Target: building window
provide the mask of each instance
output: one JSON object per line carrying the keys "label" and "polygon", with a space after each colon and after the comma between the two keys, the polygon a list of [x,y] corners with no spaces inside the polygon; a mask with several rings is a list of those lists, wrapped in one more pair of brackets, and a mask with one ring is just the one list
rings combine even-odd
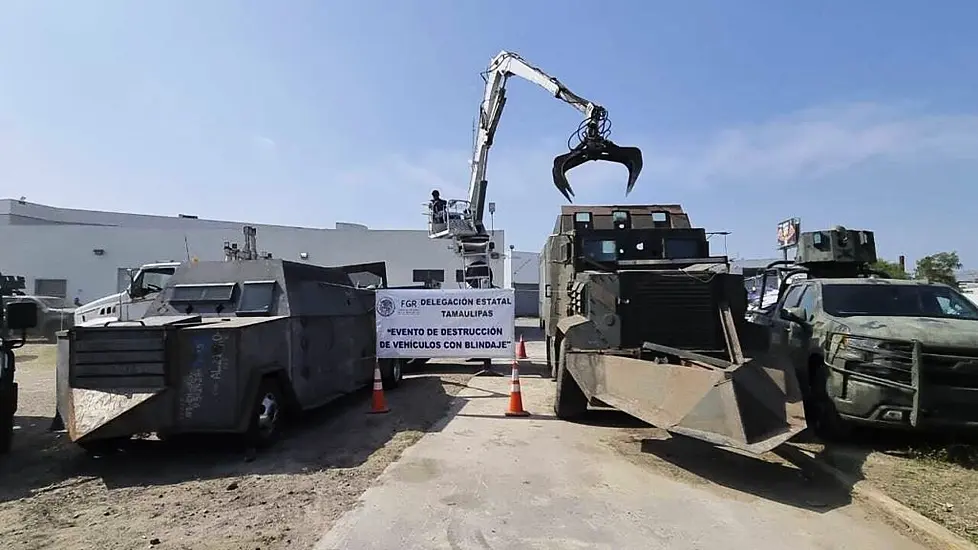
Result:
{"label": "building window", "polygon": [[35,279],[35,295],[40,296],[49,296],[63,298],[67,297],[67,279],[39,279]]}
{"label": "building window", "polygon": [[461,269],[457,269],[455,272],[455,279],[456,283],[464,283],[465,281],[465,271]]}
{"label": "building window", "polygon": [[444,282],[445,276],[444,270],[440,269],[415,269],[413,272],[413,282],[419,283],[431,281],[440,282]]}
{"label": "building window", "polygon": [[439,288],[445,279],[445,273],[443,269],[415,269],[413,272],[413,282],[418,283],[423,283],[426,288]]}

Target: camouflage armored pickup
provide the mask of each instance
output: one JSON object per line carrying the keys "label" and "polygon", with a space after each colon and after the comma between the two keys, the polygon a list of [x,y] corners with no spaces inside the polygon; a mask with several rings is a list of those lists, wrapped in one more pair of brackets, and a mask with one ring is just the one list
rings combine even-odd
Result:
{"label": "camouflage armored pickup", "polygon": [[877,278],[812,278],[791,283],[783,292],[770,319],[770,352],[776,361],[794,365],[803,393],[808,424],[823,438],[838,438],[854,423],[888,427],[924,429],[978,427],[978,308],[958,291],[946,285],[918,281]]}

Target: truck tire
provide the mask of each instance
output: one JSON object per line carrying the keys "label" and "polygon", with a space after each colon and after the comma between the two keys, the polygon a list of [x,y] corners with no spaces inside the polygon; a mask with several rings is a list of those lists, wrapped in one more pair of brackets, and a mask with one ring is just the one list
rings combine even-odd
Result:
{"label": "truck tire", "polygon": [[561,341],[560,350],[558,355],[554,412],[559,419],[569,420],[581,417],[587,412],[587,397],[568,371],[566,367],[566,356],[569,346],[566,341]]}
{"label": "truck tire", "polygon": [[262,379],[254,398],[250,413],[250,419],[248,429],[245,435],[246,442],[250,445],[259,448],[267,448],[274,444],[279,438],[282,426],[285,409],[284,395],[276,378],[269,376]]}
{"label": "truck tire", "polygon": [[61,328],[60,322],[52,322],[44,327],[43,336],[45,342],[50,343],[57,343],[58,339],[57,337],[57,333]]}
{"label": "truck tire", "polygon": [[422,368],[430,359],[424,358],[414,358],[406,360],[402,366],[402,371],[409,374],[419,372]]}
{"label": "truck tire", "polygon": [[807,419],[816,436],[826,442],[837,442],[845,440],[850,432],[850,427],[839,414],[827,391],[828,377],[828,370],[821,358],[815,357],[810,362],[810,403],[806,410],[806,418],[811,411],[811,418]]}
{"label": "truck tire", "polygon": [[87,453],[93,455],[106,455],[113,454],[119,450],[119,448],[132,438],[128,436],[119,436],[110,438],[77,442],[76,444],[80,447]]}
{"label": "truck tire", "polygon": [[11,449],[13,437],[13,414],[9,414],[9,411],[5,410],[0,413],[0,455],[8,453]]}
{"label": "truck tire", "polygon": [[553,345],[554,339],[548,336],[546,339],[546,363],[549,368],[550,372],[550,379],[555,381],[556,377],[556,365],[553,356]]}
{"label": "truck tire", "polygon": [[401,359],[389,359],[382,365],[381,374],[382,383],[385,390],[391,390],[398,387],[403,378],[404,367],[406,362]]}
{"label": "truck tire", "polygon": [[12,446],[14,422],[15,411],[16,411],[17,388],[16,384],[10,384],[5,380],[0,382],[0,454],[5,454],[9,452]]}

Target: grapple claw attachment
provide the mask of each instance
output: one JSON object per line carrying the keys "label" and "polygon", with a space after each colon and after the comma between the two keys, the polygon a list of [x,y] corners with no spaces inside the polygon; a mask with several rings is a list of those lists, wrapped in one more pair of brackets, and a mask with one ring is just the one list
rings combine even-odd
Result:
{"label": "grapple claw attachment", "polygon": [[554,184],[563,195],[570,201],[574,194],[566,176],[568,171],[588,161],[605,161],[618,163],[624,165],[628,171],[628,178],[626,186],[626,195],[632,190],[643,168],[643,159],[641,150],[636,147],[620,147],[608,139],[587,139],[567,153],[555,157],[552,172]]}

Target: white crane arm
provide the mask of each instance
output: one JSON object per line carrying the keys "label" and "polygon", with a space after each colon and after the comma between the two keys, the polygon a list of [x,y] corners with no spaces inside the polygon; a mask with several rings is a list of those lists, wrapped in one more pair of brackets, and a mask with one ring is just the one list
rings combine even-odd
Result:
{"label": "white crane arm", "polygon": [[485,75],[486,84],[484,98],[481,105],[477,133],[472,157],[468,201],[473,224],[480,232],[484,230],[483,220],[486,185],[487,159],[506,100],[506,82],[510,76],[517,76],[541,86],[557,98],[567,103],[579,111],[589,120],[603,119],[606,115],[604,108],[575,94],[556,78],[529,63],[516,53],[502,51],[491,60]]}

